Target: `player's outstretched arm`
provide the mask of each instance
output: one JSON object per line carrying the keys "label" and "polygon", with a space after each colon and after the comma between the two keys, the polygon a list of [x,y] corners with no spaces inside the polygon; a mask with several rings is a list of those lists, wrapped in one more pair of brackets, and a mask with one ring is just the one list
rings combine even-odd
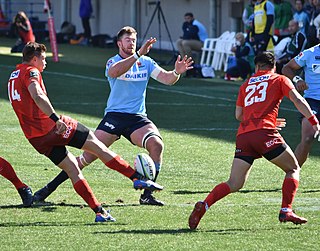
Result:
{"label": "player's outstretched arm", "polygon": [[193,66],[192,66],[194,62],[192,58],[193,57],[188,57],[186,56],[182,58],[181,57],[180,55],[179,55],[175,63],[175,69],[171,71],[167,71],[161,68],[161,70],[158,76],[157,75],[157,80],[162,83],[168,85],[172,85],[176,83],[179,79],[181,74],[193,68]]}

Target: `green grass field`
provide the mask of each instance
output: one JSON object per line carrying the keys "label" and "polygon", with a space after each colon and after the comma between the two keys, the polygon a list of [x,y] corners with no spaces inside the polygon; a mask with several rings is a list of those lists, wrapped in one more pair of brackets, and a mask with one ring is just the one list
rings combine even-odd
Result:
{"label": "green grass field", "polygon": [[[4,178],[0,176],[0,250],[185,250],[319,250],[320,227],[319,143],[315,144],[310,157],[302,170],[300,187],[295,200],[294,206],[298,214],[309,219],[308,225],[297,226],[290,223],[280,224],[277,219],[281,201],[281,187],[284,175],[282,171],[263,159],[256,160],[247,185],[239,192],[231,195],[213,205],[204,217],[198,231],[189,231],[187,221],[195,202],[204,199],[214,186],[228,178],[231,163],[233,158],[235,135],[238,124],[234,117],[235,100],[240,83],[228,82],[218,79],[196,79],[182,78],[174,87],[167,87],[152,81],[148,88],[147,103],[148,115],[159,127],[164,138],[165,148],[163,168],[158,182],[165,186],[165,190],[155,195],[166,203],[165,207],[140,206],[138,202],[140,192],[133,189],[130,181],[119,174],[107,168],[101,162],[96,161],[84,170],[84,174],[99,200],[110,210],[118,222],[107,224],[94,224],[94,214],[74,191],[70,181],[65,182],[58,190],[49,197],[47,205],[22,208],[20,197],[12,185]],[[43,75],[50,98],[57,111],[75,118],[94,130],[102,117],[109,90],[104,75],[104,65],[107,58],[115,53],[115,49],[102,49],[64,45],[60,45],[61,61],[55,64],[48,56],[48,66]],[[21,60],[18,54],[10,55],[9,50],[14,41],[1,38],[0,47],[0,147],[2,156],[12,163],[19,177],[36,191],[60,171],[49,160],[35,151],[25,138],[7,98],[7,81],[10,73]],[[285,99],[279,114],[287,119],[287,127],[281,132],[293,149],[299,141],[300,128],[294,107]],[[144,151],[121,139],[113,145],[112,149],[132,164],[136,154]],[[77,150],[70,149],[76,156],[81,152]],[[159,54],[150,54],[155,58]]]}

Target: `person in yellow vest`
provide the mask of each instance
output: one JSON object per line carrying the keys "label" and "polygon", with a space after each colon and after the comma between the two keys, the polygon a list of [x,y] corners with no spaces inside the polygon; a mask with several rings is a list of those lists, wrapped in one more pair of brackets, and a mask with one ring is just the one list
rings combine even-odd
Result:
{"label": "person in yellow vest", "polygon": [[270,1],[264,0],[257,0],[257,1],[254,7],[254,18],[253,22],[252,41],[254,43],[256,54],[268,50],[273,50],[274,45],[273,44],[273,38],[272,40],[273,31],[272,27],[274,22],[274,5]]}

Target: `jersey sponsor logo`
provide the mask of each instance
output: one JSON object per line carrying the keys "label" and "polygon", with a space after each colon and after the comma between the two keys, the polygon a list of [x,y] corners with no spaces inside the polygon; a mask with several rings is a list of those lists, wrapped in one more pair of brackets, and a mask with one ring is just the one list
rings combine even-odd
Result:
{"label": "jersey sponsor logo", "polygon": [[305,55],[304,54],[303,52],[302,52],[300,52],[295,58],[298,60]]}
{"label": "jersey sponsor logo", "polygon": [[313,73],[320,73],[320,64],[312,64],[312,69]]}
{"label": "jersey sponsor logo", "polygon": [[69,138],[70,135],[72,131],[72,127],[70,126],[68,126],[64,134],[63,133],[63,138],[67,138],[65,139]]}
{"label": "jersey sponsor logo", "polygon": [[20,73],[20,70],[15,70],[17,71],[12,72],[10,76],[10,79],[9,80],[18,78]]}
{"label": "jersey sponsor logo", "polygon": [[259,82],[266,81],[270,78],[270,75],[261,75],[263,76],[254,77],[250,78],[249,83],[250,84],[254,84]]}
{"label": "jersey sponsor logo", "polygon": [[148,79],[148,74],[147,70],[142,70],[144,71],[134,72],[130,72],[130,71],[125,73],[119,77],[118,78],[118,79],[128,81],[147,81]]}
{"label": "jersey sponsor logo", "polygon": [[315,60],[320,60],[320,56],[315,56]]}
{"label": "jersey sponsor logo", "polygon": [[107,122],[105,122],[104,126],[105,124],[105,126],[110,128],[112,130],[116,129],[115,128],[115,126]]}
{"label": "jersey sponsor logo", "polygon": [[275,139],[273,139],[269,141],[265,142],[266,147],[269,148],[277,143],[280,143],[276,137]]}
{"label": "jersey sponsor logo", "polygon": [[115,62],[113,61],[115,60],[111,59],[107,61],[106,68],[108,68]]}
{"label": "jersey sponsor logo", "polygon": [[30,77],[38,77],[39,76],[39,72],[37,71],[30,71]]}

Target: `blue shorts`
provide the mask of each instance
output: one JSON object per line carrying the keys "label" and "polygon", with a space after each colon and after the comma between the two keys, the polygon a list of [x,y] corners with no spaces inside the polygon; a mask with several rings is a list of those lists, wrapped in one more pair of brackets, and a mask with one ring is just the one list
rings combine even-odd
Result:
{"label": "blue shorts", "polygon": [[[320,122],[320,100],[318,100],[310,98],[305,98],[311,108],[311,109],[313,113],[313,115],[314,113]],[[300,112],[299,120],[300,122],[301,124],[301,122],[304,117]]]}
{"label": "blue shorts", "polygon": [[120,138],[122,135],[132,143],[130,136],[133,132],[142,127],[153,122],[147,118],[147,116],[142,115],[138,114],[134,114],[114,112],[108,112],[104,117],[100,123],[97,128],[97,130],[101,130],[111,134],[116,135]]}

